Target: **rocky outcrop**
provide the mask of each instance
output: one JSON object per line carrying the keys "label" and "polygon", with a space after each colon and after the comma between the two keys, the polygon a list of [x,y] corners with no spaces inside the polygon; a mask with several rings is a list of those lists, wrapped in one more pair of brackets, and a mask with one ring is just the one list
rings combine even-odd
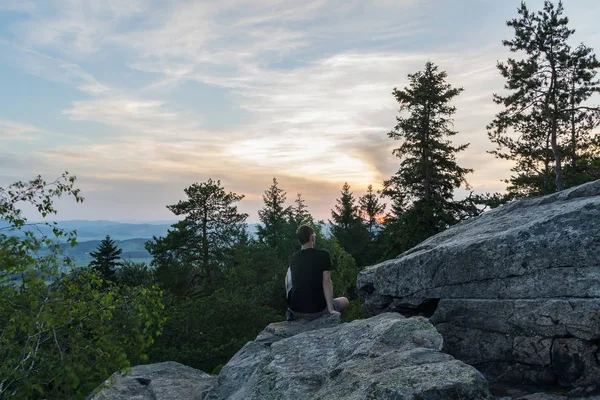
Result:
{"label": "rocky outcrop", "polygon": [[[355,321],[332,328],[312,330],[267,345],[258,341],[250,342],[235,355],[219,374],[217,384],[207,398],[212,400],[231,399],[249,400],[290,399],[417,399],[490,399],[486,380],[473,368],[439,351],[442,346],[442,337],[426,319],[418,317],[407,319],[397,314],[383,314],[370,319]],[[280,328],[295,323],[281,323]]]}
{"label": "rocky outcrop", "polygon": [[123,373],[118,372],[114,374],[88,397],[89,400],[174,400],[201,400],[206,391],[213,387],[216,377],[195,369],[173,362],[163,362],[163,363],[135,366],[130,371]]}
{"label": "rocky outcrop", "polygon": [[294,336],[301,333],[321,329],[330,328],[338,326],[341,322],[339,315],[327,315],[313,320],[301,319],[291,322],[285,322],[273,323],[269,325],[256,337],[255,342],[265,345],[269,345],[280,340]]}
{"label": "rocky outcrop", "polygon": [[445,339],[444,351],[482,371],[490,381],[570,387],[595,385],[600,379],[600,180],[552,195],[514,202],[457,225],[425,241],[397,258],[366,269],[360,274],[357,285],[364,303],[364,312],[367,316],[389,311],[397,311],[406,315],[427,315]]}
{"label": "rocky outcrop", "polygon": [[[340,324],[338,317],[330,316],[313,321],[297,321],[272,324],[253,341],[246,344],[226,365],[214,380],[198,370],[196,378],[190,375],[186,393],[165,397],[158,395],[154,398],[231,400],[308,399],[357,399],[424,399],[433,400],[456,399],[491,399],[485,378],[476,369],[441,352],[442,337],[428,320],[421,317],[405,318],[398,314],[387,313],[369,319]],[[149,380],[148,387],[154,384],[153,393],[158,394],[156,375],[140,374],[136,366],[130,375],[117,381],[114,385],[95,395],[92,400],[146,399],[145,393],[138,382],[140,377]],[[185,388],[174,375],[176,381],[166,382],[165,386]],[[174,362],[144,366],[154,371],[163,365],[172,366]]]}

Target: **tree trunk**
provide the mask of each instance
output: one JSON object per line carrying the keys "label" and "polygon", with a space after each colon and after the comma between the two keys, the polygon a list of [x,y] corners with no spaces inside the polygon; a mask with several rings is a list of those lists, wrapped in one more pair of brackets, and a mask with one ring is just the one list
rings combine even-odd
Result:
{"label": "tree trunk", "polygon": [[571,157],[571,165],[574,171],[577,164],[577,147],[576,134],[575,111],[575,82],[574,79],[572,83],[571,94],[571,141],[572,152]]}
{"label": "tree trunk", "polygon": [[424,197],[428,200],[431,196],[431,175],[429,158],[430,156],[429,151],[429,143],[430,121],[430,113],[428,104],[426,103],[424,106],[424,110],[426,114],[425,123],[425,131],[423,137],[425,144],[423,147],[423,159],[425,180],[424,181]]}
{"label": "tree trunk", "polygon": [[562,191],[564,188],[564,183],[562,171],[562,160],[559,147],[558,146],[558,120],[560,116],[558,111],[559,109],[557,97],[556,93],[557,87],[558,76],[555,63],[553,57],[549,57],[550,64],[552,71],[551,80],[549,90],[550,98],[553,108],[552,112],[549,112],[548,104],[546,101],[547,114],[551,119],[551,144],[553,153],[555,160],[556,187],[556,191]]}
{"label": "tree trunk", "polygon": [[552,124],[551,139],[552,149],[555,160],[556,185],[556,191],[560,191],[564,190],[564,183],[562,171],[562,160],[560,152],[557,141],[557,121],[555,116]]}
{"label": "tree trunk", "polygon": [[209,259],[208,236],[207,238],[208,232],[207,228],[208,220],[208,211],[205,204],[204,209],[204,213],[202,221],[202,237],[203,253],[202,258],[203,258],[202,262],[205,273],[210,284],[212,284],[212,277],[209,264],[210,260]]}
{"label": "tree trunk", "polygon": [[544,163],[544,187],[543,194],[548,194],[550,193],[549,186],[550,186],[549,181],[549,171],[550,159],[549,152],[551,147],[550,144],[550,134],[549,132],[546,136],[546,145],[544,153],[544,158],[545,156]]}

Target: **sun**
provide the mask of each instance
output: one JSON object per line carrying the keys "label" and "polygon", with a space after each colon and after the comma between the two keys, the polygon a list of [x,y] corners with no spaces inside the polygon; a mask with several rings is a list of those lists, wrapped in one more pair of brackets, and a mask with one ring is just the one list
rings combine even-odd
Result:
{"label": "sun", "polygon": [[376,219],[380,224],[384,224],[385,222],[385,217],[383,216],[378,216],[380,217],[376,217]]}

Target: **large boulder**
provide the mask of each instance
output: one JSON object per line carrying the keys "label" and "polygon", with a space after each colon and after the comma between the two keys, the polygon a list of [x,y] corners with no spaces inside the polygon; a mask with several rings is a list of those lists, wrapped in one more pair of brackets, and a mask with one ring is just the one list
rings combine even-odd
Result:
{"label": "large boulder", "polygon": [[176,400],[201,400],[206,392],[212,387],[216,378],[204,372],[173,362],[164,362],[153,364],[136,366],[125,372],[118,372],[114,374],[88,397],[89,400]]}
{"label": "large boulder", "polygon": [[[260,334],[257,341],[250,342],[239,351],[220,372],[217,383],[207,398],[211,400],[328,399],[430,399],[490,399],[487,382],[477,370],[439,351],[442,347],[442,337],[425,318],[418,317],[407,319],[398,314],[389,313],[365,320],[360,320],[330,328],[310,330],[285,338],[281,335],[270,335],[269,338],[280,337],[277,341],[262,341]],[[294,323],[283,323],[269,331],[288,331]]]}
{"label": "large boulder", "polygon": [[581,387],[597,384],[600,378],[600,180],[544,197],[513,202],[461,223],[427,240],[396,258],[365,269],[359,276],[357,285],[364,304],[363,312],[368,316],[390,311],[395,311],[408,315],[427,315],[445,339],[444,351],[476,367],[492,381],[544,386]]}
{"label": "large boulder", "polygon": [[340,324],[339,317],[329,316],[313,321],[284,322],[270,325],[253,341],[249,342],[230,360],[216,378],[173,362],[134,367],[128,375],[117,374],[91,396],[93,400],[155,399],[234,400],[306,399],[351,400],[356,399],[435,400],[456,399],[491,400],[487,381],[476,369],[441,352],[442,337],[428,320],[421,317],[407,318],[395,313],[387,313],[369,319]]}

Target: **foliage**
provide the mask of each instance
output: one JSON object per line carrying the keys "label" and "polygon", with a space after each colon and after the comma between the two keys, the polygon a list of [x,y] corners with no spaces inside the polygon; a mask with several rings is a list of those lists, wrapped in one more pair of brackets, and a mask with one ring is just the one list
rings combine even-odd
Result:
{"label": "foliage", "polygon": [[280,315],[283,315],[287,307],[283,286],[284,278],[287,271],[288,264],[286,260],[282,260],[275,249],[266,245],[253,240],[249,240],[244,242],[240,242],[234,251],[234,259],[233,266],[230,271],[226,284],[241,288],[245,287],[254,288],[261,288],[261,304],[269,307]]}
{"label": "foliage", "polygon": [[154,282],[154,274],[153,270],[149,269],[147,264],[142,262],[135,262],[126,260],[122,262],[120,269],[117,270],[115,280],[118,284],[132,287],[141,286],[151,286]]}
{"label": "foliage", "polygon": [[332,238],[333,239],[325,240],[317,247],[328,251],[330,255],[332,264],[332,280],[334,283],[334,297],[344,296],[350,298],[357,298],[356,281],[358,273],[358,268],[354,259],[351,255],[344,250],[336,239]]}
{"label": "foliage", "polygon": [[[561,1],[555,6],[551,1],[545,1],[542,11],[532,13],[523,2],[518,11],[519,17],[507,22],[507,26],[514,28],[514,38],[502,42],[512,53],[521,53],[525,57],[521,59],[509,58],[506,63],[498,63],[498,69],[506,81],[505,88],[509,93],[505,95],[494,94],[494,101],[504,107],[488,127],[488,137],[498,147],[490,152],[499,158],[517,162],[512,170],[515,174],[507,181],[510,198],[547,194],[580,183],[586,179],[600,179],[600,170],[593,168],[594,136],[590,133],[600,123],[600,108],[586,105],[591,96],[600,90],[600,81],[594,79],[600,65],[591,49],[582,44],[573,49],[568,43],[575,31],[569,28],[569,19],[563,16],[564,9]],[[517,138],[511,134],[512,130],[518,134]],[[565,163],[569,170],[565,172]]]}
{"label": "foliage", "polygon": [[13,398],[31,399],[36,398],[82,398],[115,371],[145,360],[147,350],[160,330],[163,321],[160,291],[154,288],[138,290],[114,287],[107,290],[101,277],[90,270],[79,270],[48,285],[38,278],[26,279],[27,290],[5,289],[0,297],[0,308],[2,312],[2,372],[6,393]]}
{"label": "foliage", "polygon": [[[164,319],[162,315],[161,293],[155,288],[129,289],[107,284],[96,272],[88,270],[74,270],[67,275],[58,275],[59,267],[71,265],[60,253],[60,246],[50,238],[35,236],[36,225],[27,224],[18,202],[32,203],[43,216],[57,213],[52,200],[64,194],[72,196],[78,201],[82,200],[77,189],[72,188],[76,179],[66,173],[56,181],[48,184],[39,177],[27,183],[18,182],[6,188],[0,188],[0,218],[9,221],[7,232],[25,231],[23,236],[0,234],[0,270],[4,277],[17,273],[21,273],[22,283],[18,288],[6,282],[0,288],[0,398],[29,399],[49,399],[82,398],[116,370],[144,360],[148,348],[159,333]],[[66,237],[71,243],[75,243],[75,233],[66,233],[54,224],[47,224],[53,226],[55,238]],[[41,252],[43,246],[49,246],[49,251]],[[46,285],[49,278],[55,282]]]}
{"label": "foliage", "polygon": [[92,270],[97,271],[104,280],[112,280],[114,277],[116,268],[122,265],[121,260],[122,249],[118,248],[115,243],[107,234],[105,238],[101,241],[96,251],[91,252],[90,255],[93,259],[89,264],[89,266]]}
{"label": "foliage", "polygon": [[164,327],[165,334],[158,338],[150,356],[153,361],[174,361],[209,372],[214,372],[228,361],[246,342],[254,339],[258,333],[270,323],[282,319],[282,315],[275,312],[270,308],[261,304],[260,299],[262,295],[260,287],[223,287],[209,295],[183,301],[169,307],[169,318]]}
{"label": "foliage", "polygon": [[166,237],[156,237],[146,243],[146,248],[153,257],[151,264],[154,268],[154,276],[161,288],[179,298],[186,298],[198,295],[202,290],[201,284],[204,283],[204,290],[207,284],[200,279],[204,276],[198,249],[195,245],[198,239],[195,233],[187,228],[188,224],[185,220],[173,225],[173,229],[168,231]]}
{"label": "foliage", "polygon": [[[64,195],[70,195],[78,202],[84,201],[79,189],[74,189],[75,177],[66,172],[53,182],[46,182],[40,175],[28,182],[18,181],[5,188],[0,187],[0,220],[4,220],[8,225],[0,229],[0,284],[8,282],[11,275],[25,272],[36,263],[44,267],[44,272],[49,273],[56,270],[55,261],[55,255],[58,250],[56,245],[51,238],[36,235],[40,230],[37,224],[29,224],[18,204],[27,203],[33,206],[43,218],[57,213],[53,203],[53,198],[58,198]],[[73,246],[76,242],[76,232],[68,232],[58,227],[56,222],[52,223],[44,223],[50,228],[56,238],[63,238]],[[51,251],[45,256],[39,255],[39,249],[44,246],[49,246]],[[17,237],[16,233],[23,233],[24,238]]]}

